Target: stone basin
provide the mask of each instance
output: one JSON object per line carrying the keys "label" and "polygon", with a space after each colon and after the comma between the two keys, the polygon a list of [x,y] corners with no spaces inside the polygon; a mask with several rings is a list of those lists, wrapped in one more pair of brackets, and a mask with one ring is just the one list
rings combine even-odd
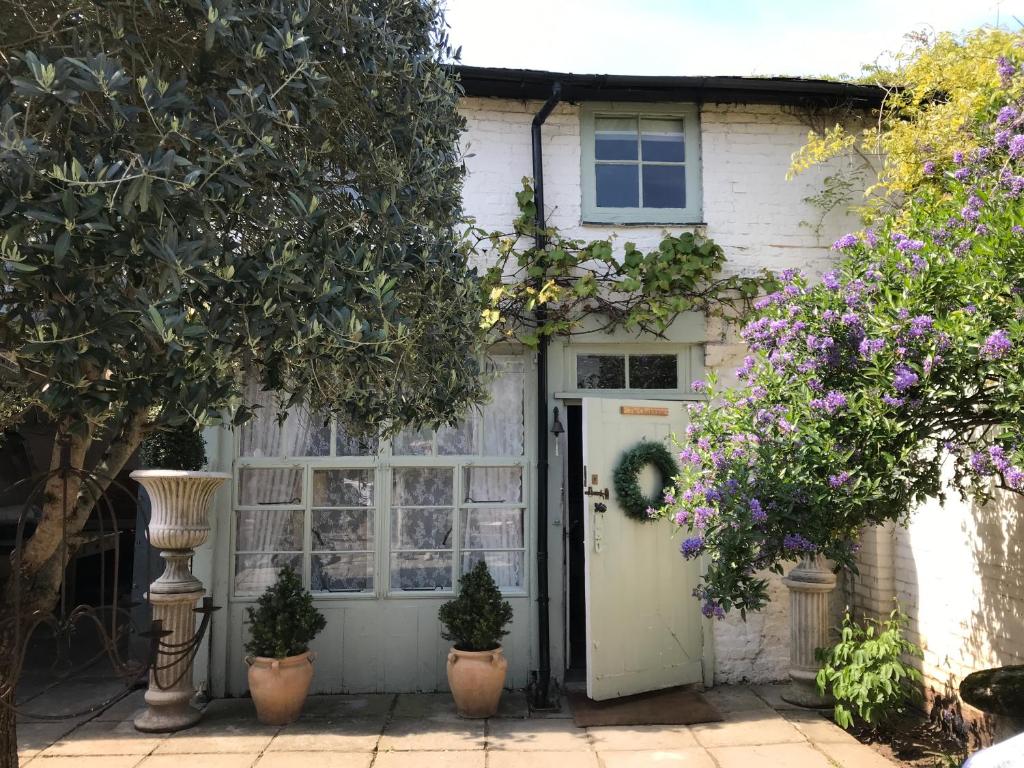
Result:
{"label": "stone basin", "polygon": [[1015,665],[989,669],[973,673],[964,678],[959,687],[960,697],[970,705],[987,713],[1017,718],[1024,717],[1024,665]]}

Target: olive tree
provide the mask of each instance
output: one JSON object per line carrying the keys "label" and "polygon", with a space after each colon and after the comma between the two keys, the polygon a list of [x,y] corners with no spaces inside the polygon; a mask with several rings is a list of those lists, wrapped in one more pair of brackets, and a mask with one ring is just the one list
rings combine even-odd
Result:
{"label": "olive tree", "polygon": [[[10,422],[29,408],[45,415],[70,447],[68,533],[81,530],[106,479],[117,475],[148,432],[182,424],[242,423],[252,414],[242,398],[248,381],[284,394],[281,406],[304,402],[358,432],[448,421],[483,396],[476,363],[480,340],[478,287],[466,267],[467,251],[458,234],[462,165],[459,152],[458,86],[444,65],[452,55],[435,0],[107,0],[1,0],[0,9],[0,349],[4,365],[0,410]],[[13,626],[53,606],[65,567],[62,496],[56,474],[43,496],[39,526],[16,554],[17,577],[0,586],[0,645],[10,645]],[[13,714],[0,705],[0,766],[15,765]],[[10,704],[14,682],[0,664],[0,695]],[[12,616],[14,581],[19,582],[21,616]],[[99,462],[87,463],[90,446],[107,445]],[[55,443],[51,468],[60,465]]]}

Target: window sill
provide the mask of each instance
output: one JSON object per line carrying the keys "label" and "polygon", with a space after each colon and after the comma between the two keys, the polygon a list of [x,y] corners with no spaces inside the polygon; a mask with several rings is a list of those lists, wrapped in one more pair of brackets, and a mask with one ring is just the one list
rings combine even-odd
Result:
{"label": "window sill", "polygon": [[606,220],[584,219],[581,222],[581,226],[598,226],[607,227],[611,226],[628,228],[637,227],[692,227],[696,228],[708,226],[707,221],[622,221],[611,219]]}

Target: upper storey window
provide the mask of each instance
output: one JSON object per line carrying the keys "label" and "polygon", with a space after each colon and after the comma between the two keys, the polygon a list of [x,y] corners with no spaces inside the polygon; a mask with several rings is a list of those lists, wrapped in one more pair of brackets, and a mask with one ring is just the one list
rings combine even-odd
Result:
{"label": "upper storey window", "polygon": [[701,222],[699,133],[697,108],[692,105],[585,105],[582,114],[582,177],[584,221],[599,223],[691,224]]}

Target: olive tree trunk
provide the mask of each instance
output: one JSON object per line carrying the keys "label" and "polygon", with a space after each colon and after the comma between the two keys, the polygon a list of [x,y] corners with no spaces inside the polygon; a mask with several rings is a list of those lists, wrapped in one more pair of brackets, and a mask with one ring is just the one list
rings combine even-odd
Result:
{"label": "olive tree trunk", "polygon": [[[92,513],[97,501],[138,448],[143,438],[146,421],[144,409],[127,413],[122,429],[95,467],[85,467],[87,453],[93,442],[93,436],[68,435],[66,449],[60,440],[55,440],[51,456],[50,473],[42,494],[40,519],[31,537],[21,545],[17,564],[12,554],[12,572],[0,591],[0,614],[5,620],[0,626],[0,768],[14,768],[18,765],[17,752],[16,717],[13,708],[17,684],[17,659],[25,643],[24,633],[31,627],[34,617],[51,612],[57,604],[67,564],[75,555],[78,537]],[[82,469],[94,471],[94,479],[84,483]],[[59,471],[64,465],[70,469],[66,474]],[[65,496],[72,501],[65,505]]]}

